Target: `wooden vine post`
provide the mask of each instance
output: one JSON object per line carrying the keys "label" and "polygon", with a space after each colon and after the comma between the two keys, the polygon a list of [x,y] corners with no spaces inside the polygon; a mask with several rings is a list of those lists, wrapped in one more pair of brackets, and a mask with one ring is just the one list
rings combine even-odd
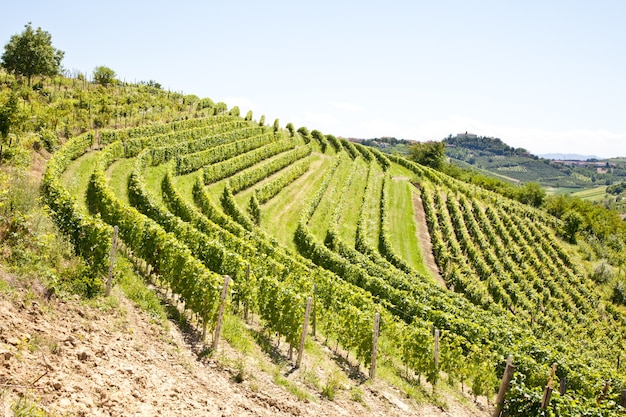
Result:
{"label": "wooden vine post", "polygon": [[113,233],[111,249],[110,253],[109,266],[108,274],[106,284],[106,290],[105,295],[106,297],[110,296],[111,289],[112,285],[113,270],[114,266],[114,262],[116,251],[117,246],[118,230],[118,226],[114,226]]}
{"label": "wooden vine post", "polygon": [[553,363],[550,378],[549,376],[548,382],[545,388],[543,397],[541,403],[541,409],[545,409],[548,407],[553,389],[552,386],[553,380],[555,376],[557,367],[557,363]]}
{"label": "wooden vine post", "polygon": [[598,405],[605,399],[611,386],[611,381],[607,381],[605,384],[605,385],[600,396],[597,400]]}
{"label": "wooden vine post", "polygon": [[560,387],[559,392],[561,396],[564,396],[566,391],[567,378],[565,377],[564,377],[560,379]]}
{"label": "wooden vine post", "polygon": [[298,354],[296,365],[295,367],[298,368],[301,366],[306,336],[308,331],[308,326],[310,311],[311,311],[312,297],[308,297],[306,306],[304,319]]}
{"label": "wooden vine post", "polygon": [[435,329],[434,334],[434,361],[435,369],[439,370],[438,369],[439,367],[439,345],[440,331],[439,329]]}
{"label": "wooden vine post", "polygon": [[380,317],[380,313],[375,313],[374,319],[373,338],[373,344],[371,358],[370,375],[369,375],[372,380],[375,378],[376,368],[376,364],[377,348],[379,332]]}
{"label": "wooden vine post", "polygon": [[225,307],[229,281],[230,281],[230,277],[227,275],[224,276],[224,281],[218,315],[217,322],[213,339],[212,348],[213,351],[216,351],[218,346],[221,329],[221,326]]}
{"label": "wooden vine post", "polygon": [[621,394],[621,405],[622,407],[626,407],[626,390],[623,390]]}
{"label": "wooden vine post", "polygon": [[[249,305],[249,303],[246,299],[244,306],[244,319],[246,323],[248,323]],[[246,276],[246,285],[250,287],[250,264],[247,265]]]}
{"label": "wooden vine post", "polygon": [[313,291],[313,295],[312,316],[312,333],[313,337],[316,337],[316,300],[317,284],[314,284]]}
{"label": "wooden vine post", "polygon": [[513,360],[513,356],[509,354],[507,361],[504,373],[501,382],[497,396],[495,404],[495,409],[492,417],[499,417],[504,407],[505,398],[507,393],[509,389],[514,370]]}

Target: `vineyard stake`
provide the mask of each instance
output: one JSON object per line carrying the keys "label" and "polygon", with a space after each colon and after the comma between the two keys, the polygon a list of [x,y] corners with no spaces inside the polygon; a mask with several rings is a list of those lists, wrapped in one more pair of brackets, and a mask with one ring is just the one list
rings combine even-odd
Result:
{"label": "vineyard stake", "polygon": [[611,382],[609,381],[607,381],[602,391],[602,393],[598,399],[597,398],[597,403],[598,405],[603,401],[607,394],[611,386]]}
{"label": "vineyard stake", "polygon": [[559,392],[561,396],[565,395],[566,389],[567,379],[568,378],[564,377],[560,380],[560,388]]}
{"label": "vineyard stake", "polygon": [[505,397],[510,385],[510,382],[512,378],[515,366],[512,364],[513,360],[513,356],[509,354],[508,358],[501,382],[501,384],[497,395],[493,417],[499,417],[503,409],[504,405]]}
{"label": "vineyard stake", "polygon": [[317,284],[314,284],[313,291],[313,297],[312,316],[313,314],[312,321],[312,333],[315,338],[316,336],[316,300]]}
{"label": "vineyard stake", "polygon": [[439,365],[439,343],[440,331],[439,329],[435,329],[434,336],[434,359],[435,369],[438,369]]}
{"label": "vineyard stake", "polygon": [[[248,322],[248,312],[249,304],[247,300],[246,299],[244,306],[244,319],[247,324]],[[246,278],[246,285],[250,286],[250,264],[247,265]]]}
{"label": "vineyard stake", "polygon": [[312,297],[308,297],[306,306],[302,332],[301,336],[296,365],[296,368],[299,368],[301,364],[306,337],[308,329],[308,324],[311,307],[312,301]]}
{"label": "vineyard stake", "polygon": [[621,405],[624,407],[626,407],[626,390],[623,390],[621,394]]}
{"label": "vineyard stake", "polygon": [[114,262],[115,255],[117,244],[118,230],[118,226],[114,226],[113,233],[111,249],[110,254],[110,259],[109,266],[108,275],[106,283],[106,291],[105,295],[106,297],[110,296],[112,281]]}
{"label": "vineyard stake", "polygon": [[212,348],[213,352],[217,350],[220,334],[225,305],[225,300],[227,295],[229,280],[230,282],[230,278],[227,274],[224,277],[224,282],[222,291],[221,295],[221,299],[218,316],[217,322],[213,339]]}
{"label": "vineyard stake", "polygon": [[548,407],[553,389],[552,387],[552,383],[556,373],[557,364],[553,362],[550,378],[549,376],[548,382],[545,388],[543,397],[541,403],[541,409],[545,409]]}
{"label": "vineyard stake", "polygon": [[370,379],[374,380],[376,371],[376,364],[377,348],[379,332],[380,317],[380,313],[375,313],[374,321],[373,336],[373,343],[371,360],[370,375]]}

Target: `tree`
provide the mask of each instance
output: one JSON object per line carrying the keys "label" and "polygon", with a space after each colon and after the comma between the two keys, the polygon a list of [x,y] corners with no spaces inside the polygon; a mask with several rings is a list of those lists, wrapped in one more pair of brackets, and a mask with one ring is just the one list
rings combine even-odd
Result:
{"label": "tree", "polygon": [[445,143],[438,141],[428,141],[413,144],[409,148],[409,158],[417,163],[431,167],[435,169],[440,169],[444,166],[445,152]]}
{"label": "tree", "polygon": [[531,205],[535,207],[540,207],[542,204],[546,196],[546,192],[541,187],[539,183],[535,182],[529,182],[519,189],[518,194],[518,200],[523,203]]}
{"label": "tree", "polygon": [[2,103],[0,106],[0,135],[1,143],[5,142],[12,127],[17,123],[19,118],[18,99],[16,93],[12,92],[9,96],[6,102]]}
{"label": "tree", "polygon": [[210,98],[204,98],[199,101],[197,106],[196,109],[198,110],[202,110],[208,108],[212,108],[216,105],[215,104]]}
{"label": "tree", "polygon": [[214,114],[221,114],[227,112],[228,110],[227,104],[223,102],[217,102],[214,107],[215,110]]}
{"label": "tree", "polygon": [[94,69],[93,74],[93,78],[95,83],[103,86],[107,86],[111,84],[115,84],[117,80],[115,79],[116,75],[115,71],[108,67],[104,66],[99,66]]}
{"label": "tree", "polygon": [[583,219],[579,213],[573,210],[569,210],[564,214],[562,218],[563,224],[563,231],[564,237],[569,243],[576,244],[576,234],[579,230],[583,222]]}
{"label": "tree", "polygon": [[34,31],[30,22],[25,26],[25,30],[20,34],[13,35],[8,44],[5,45],[5,51],[2,57],[2,66],[8,71],[18,75],[27,77],[29,87],[31,84],[31,78],[34,76],[53,76],[58,74],[60,70],[60,65],[64,52],[53,47],[51,41],[51,35],[39,27]]}
{"label": "tree", "polygon": [[286,125],[286,128],[289,132],[291,137],[293,137],[295,133],[295,129],[293,123],[292,124],[291,122]]}

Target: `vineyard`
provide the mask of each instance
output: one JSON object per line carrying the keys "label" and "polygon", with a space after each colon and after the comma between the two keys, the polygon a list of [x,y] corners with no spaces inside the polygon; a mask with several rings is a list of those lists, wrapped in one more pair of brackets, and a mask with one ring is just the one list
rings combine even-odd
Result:
{"label": "vineyard", "polygon": [[[231,308],[243,316],[256,315],[267,329],[295,348],[300,340],[307,299],[313,298],[316,331],[352,354],[353,359],[369,366],[373,351],[373,325],[375,313],[381,315],[377,359],[419,385],[422,375],[435,388],[440,377],[493,401],[510,354],[516,369],[503,411],[508,415],[613,415],[624,411],[622,395],[626,387],[626,374],[619,364],[626,334],[626,317],[618,307],[602,299],[566,244],[556,234],[560,221],[548,214],[396,156],[304,128],[270,126],[222,110],[215,115],[133,128],[90,131],[69,140],[48,162],[43,183],[44,198],[58,227],[69,237],[78,253],[94,268],[106,276],[115,225],[127,256],[144,262],[154,279],[177,297],[204,332],[215,330],[224,276],[232,278],[228,297]],[[423,207],[441,282],[425,265],[414,216]],[[563,389],[554,391],[546,411],[539,405],[552,371]],[[67,171],[89,173],[82,178],[68,178]],[[435,338],[439,355],[435,360]]]}

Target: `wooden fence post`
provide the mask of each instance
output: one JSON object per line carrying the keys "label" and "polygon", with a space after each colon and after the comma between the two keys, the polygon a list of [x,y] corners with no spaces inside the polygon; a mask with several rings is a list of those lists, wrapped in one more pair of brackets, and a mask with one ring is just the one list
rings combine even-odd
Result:
{"label": "wooden fence post", "polygon": [[106,283],[106,290],[105,295],[106,297],[110,296],[112,281],[114,262],[117,245],[118,230],[118,226],[114,226],[113,232],[112,243],[110,254],[110,259],[109,266],[108,275]]}
{"label": "wooden fence post", "polygon": [[434,359],[435,369],[439,370],[438,369],[439,365],[439,345],[440,331],[439,329],[435,329],[434,336]]}
{"label": "wooden fence post", "polygon": [[[246,299],[244,306],[244,319],[246,323],[248,323],[249,305],[248,301]],[[246,285],[250,286],[250,264],[247,265],[246,276]]]}
{"label": "wooden fence post", "polygon": [[496,400],[495,405],[495,409],[492,417],[499,417],[502,411],[504,406],[505,398],[507,391],[509,390],[510,382],[512,378],[514,370],[513,360],[513,356],[509,354],[507,361]]}
{"label": "wooden fence post", "polygon": [[311,307],[312,301],[312,297],[308,297],[306,306],[302,332],[301,336],[296,365],[296,369],[300,367],[303,355],[304,348],[306,336],[308,331],[308,324]]}
{"label": "wooden fence post", "polygon": [[621,403],[622,407],[626,407],[626,390],[623,390],[621,394]]}
{"label": "wooden fence post", "polygon": [[221,329],[221,327],[224,311],[225,306],[225,302],[227,294],[228,286],[230,279],[229,275],[224,275],[224,282],[222,291],[217,322],[213,339],[212,348],[213,351],[216,351],[218,346]]}
{"label": "wooden fence post", "polygon": [[313,291],[313,296],[312,317],[312,333],[313,337],[316,337],[316,298],[317,286],[318,285],[314,284]]}
{"label": "wooden fence post", "polygon": [[598,399],[597,398],[597,403],[600,404],[605,398],[611,386],[611,382],[609,381],[607,381],[602,391],[602,393]]}
{"label": "wooden fence post", "polygon": [[563,377],[560,381],[560,388],[559,392],[561,396],[564,396],[566,391],[567,378],[565,377]]}
{"label": "wooden fence post", "polygon": [[541,403],[541,409],[545,409],[548,407],[553,389],[552,387],[552,383],[556,373],[557,364],[553,363],[550,377],[544,391],[544,394]]}
{"label": "wooden fence post", "polygon": [[379,332],[380,317],[380,313],[375,313],[374,319],[373,338],[373,343],[371,359],[370,374],[370,379],[374,380],[376,371],[376,364],[377,348]]}

